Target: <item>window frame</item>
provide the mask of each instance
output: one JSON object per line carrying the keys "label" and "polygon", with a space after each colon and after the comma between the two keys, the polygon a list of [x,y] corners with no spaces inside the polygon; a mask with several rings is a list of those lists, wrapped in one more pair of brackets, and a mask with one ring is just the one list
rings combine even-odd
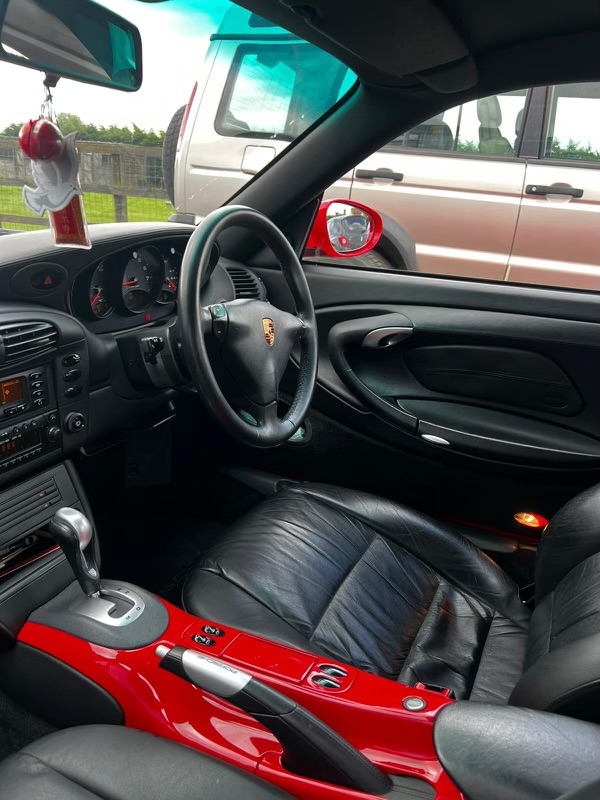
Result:
{"label": "window frame", "polygon": [[548,135],[552,121],[553,103],[554,92],[557,87],[566,84],[556,84],[545,87],[546,93],[544,112],[539,138],[539,142],[538,157],[541,163],[548,165],[554,164],[563,167],[591,169],[600,169],[600,161],[580,159],[582,160],[554,157],[546,154],[546,144]]}

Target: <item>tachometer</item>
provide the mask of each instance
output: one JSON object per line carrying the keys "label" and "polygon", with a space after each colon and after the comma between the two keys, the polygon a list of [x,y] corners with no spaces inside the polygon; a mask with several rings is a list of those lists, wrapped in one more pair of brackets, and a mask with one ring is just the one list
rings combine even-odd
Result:
{"label": "tachometer", "polygon": [[164,260],[165,273],[164,280],[157,302],[161,304],[166,304],[174,302],[177,298],[179,280],[182,257],[182,255],[175,250],[172,246]]}
{"label": "tachometer", "polygon": [[122,274],[122,301],[127,311],[134,314],[141,313],[155,303],[160,292],[164,276],[164,268],[163,259],[157,248],[149,246],[134,251],[128,261]]}
{"label": "tachometer", "polygon": [[108,298],[107,279],[104,262],[102,262],[95,270],[91,279],[89,287],[89,300],[91,311],[95,318],[104,318],[110,315],[114,310],[114,305],[111,304]]}

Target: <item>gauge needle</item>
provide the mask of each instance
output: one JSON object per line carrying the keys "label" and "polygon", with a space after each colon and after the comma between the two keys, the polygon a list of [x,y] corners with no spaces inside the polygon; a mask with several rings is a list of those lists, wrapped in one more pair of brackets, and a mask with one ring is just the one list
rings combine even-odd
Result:
{"label": "gauge needle", "polygon": [[167,282],[174,292],[178,291],[177,290],[177,285],[172,282],[171,280],[167,279]]}
{"label": "gauge needle", "polygon": [[98,299],[100,298],[101,294],[101,290],[98,290],[94,296],[91,301],[91,306],[94,306]]}
{"label": "gauge needle", "polygon": [[137,279],[136,279],[134,280],[133,280],[125,282],[122,283],[122,286],[126,286],[135,285],[137,284]]}

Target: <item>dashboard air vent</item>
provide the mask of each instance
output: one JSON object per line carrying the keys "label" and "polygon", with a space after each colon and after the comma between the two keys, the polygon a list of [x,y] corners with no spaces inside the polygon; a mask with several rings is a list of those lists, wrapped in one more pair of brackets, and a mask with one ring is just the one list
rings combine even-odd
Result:
{"label": "dashboard air vent", "polygon": [[226,267],[226,270],[230,277],[234,286],[236,299],[261,299],[263,293],[261,290],[261,285],[258,279],[251,271],[241,267]]}
{"label": "dashboard air vent", "polygon": [[0,325],[0,364],[8,364],[25,360],[52,350],[57,346],[58,333],[55,327],[49,323],[43,322],[25,322]]}

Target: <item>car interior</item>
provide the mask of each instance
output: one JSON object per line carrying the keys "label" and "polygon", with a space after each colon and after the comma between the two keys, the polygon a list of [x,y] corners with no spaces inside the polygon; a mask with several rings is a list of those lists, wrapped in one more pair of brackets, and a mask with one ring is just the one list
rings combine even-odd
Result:
{"label": "car interior", "polygon": [[[336,56],[358,75],[354,88],[226,203],[195,226],[175,223],[115,223],[90,226],[91,250],[55,248],[50,230],[1,237],[0,253],[0,798],[128,800],[250,798],[540,800],[597,798],[600,782],[600,293],[362,268],[301,260],[324,190],[368,154],[411,128],[446,145],[447,133],[435,118],[446,109],[479,97],[480,143],[487,153],[507,152],[494,95],[528,86],[600,80],[600,13],[597,2],[481,4],[470,0],[404,3],[311,0],[307,6],[272,0],[244,0],[241,5]],[[147,292],[120,291],[143,280]]]}

